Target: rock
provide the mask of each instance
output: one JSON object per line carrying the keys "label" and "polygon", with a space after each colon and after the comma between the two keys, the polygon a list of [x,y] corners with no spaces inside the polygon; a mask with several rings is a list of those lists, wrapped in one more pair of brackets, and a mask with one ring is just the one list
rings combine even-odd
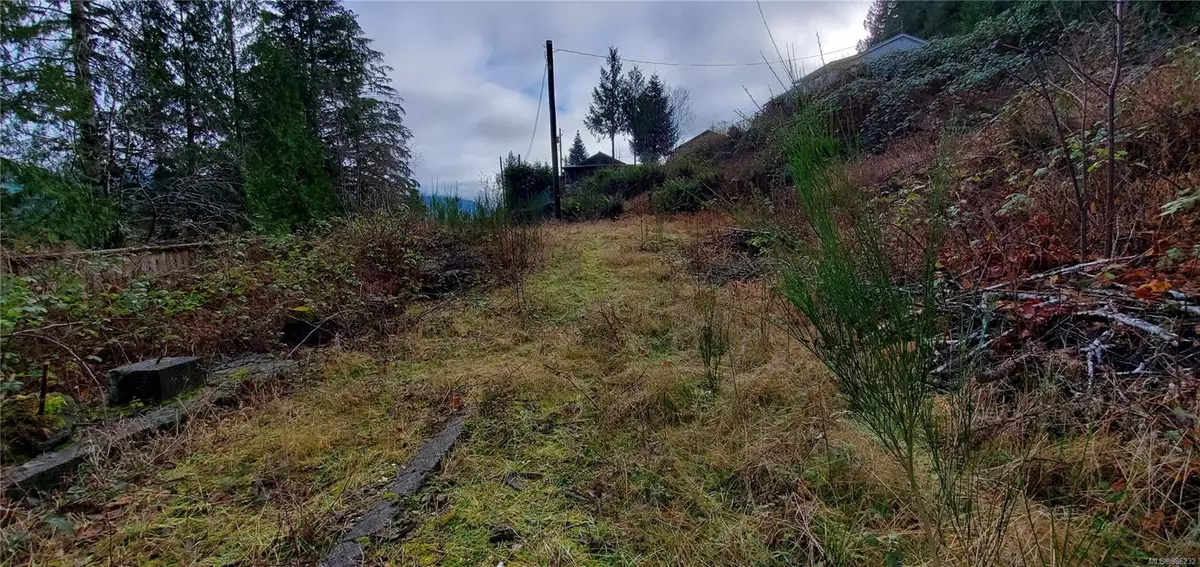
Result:
{"label": "rock", "polygon": [[122,405],[138,400],[160,403],[204,384],[204,374],[200,366],[200,357],[162,357],[142,361],[110,370],[108,374],[109,382],[108,405]]}
{"label": "rock", "polygon": [[78,418],[78,408],[71,397],[57,393],[47,395],[44,414],[38,414],[39,397],[35,395],[24,395],[10,396],[0,409],[0,457],[5,463],[22,461],[36,456],[61,444],[69,439]]}

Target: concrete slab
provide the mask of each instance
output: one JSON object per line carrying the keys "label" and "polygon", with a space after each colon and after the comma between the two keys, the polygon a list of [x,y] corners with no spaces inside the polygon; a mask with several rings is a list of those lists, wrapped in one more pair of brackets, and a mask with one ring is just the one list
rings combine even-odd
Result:
{"label": "concrete slab", "polygon": [[75,443],[57,451],[44,454],[20,465],[9,467],[0,472],[0,486],[5,498],[18,498],[27,493],[56,488],[64,478],[73,474],[79,466],[94,455],[105,455],[110,447],[136,439],[153,431],[170,429],[179,425],[190,416],[202,410],[235,401],[238,382],[279,377],[298,371],[299,363],[294,360],[274,360],[259,356],[240,359],[226,363],[215,369],[213,375],[223,381],[220,385],[205,389],[195,396],[177,403],[154,409],[140,416],[120,421],[109,426],[92,430],[78,438]]}
{"label": "concrete slab", "polygon": [[109,405],[124,405],[137,400],[153,403],[159,403],[201,386],[204,384],[204,373],[201,367],[199,357],[189,356],[187,357],[164,357],[145,360],[110,370],[108,374],[109,384],[108,401]]}
{"label": "concrete slab", "polygon": [[362,540],[377,536],[392,524],[401,511],[400,501],[416,493],[424,483],[437,469],[462,432],[465,417],[459,416],[451,420],[440,433],[426,440],[413,458],[399,469],[398,474],[387,488],[388,498],[378,502],[371,508],[349,529],[343,534],[338,543],[319,565],[323,567],[348,567],[362,565],[364,556]]}

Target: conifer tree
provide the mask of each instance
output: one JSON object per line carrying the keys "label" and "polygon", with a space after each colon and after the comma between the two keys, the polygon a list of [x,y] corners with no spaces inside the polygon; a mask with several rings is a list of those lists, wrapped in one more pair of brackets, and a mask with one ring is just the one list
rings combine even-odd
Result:
{"label": "conifer tree", "polygon": [[615,136],[627,128],[622,105],[622,64],[617,48],[610,46],[605,65],[601,70],[601,81],[593,90],[593,99],[584,123],[588,130],[599,138],[610,137],[611,151],[615,158]]}
{"label": "conifer tree", "polygon": [[566,161],[568,165],[578,165],[586,161],[589,156],[582,140],[579,132],[577,131],[573,142],[569,150],[567,159]]}

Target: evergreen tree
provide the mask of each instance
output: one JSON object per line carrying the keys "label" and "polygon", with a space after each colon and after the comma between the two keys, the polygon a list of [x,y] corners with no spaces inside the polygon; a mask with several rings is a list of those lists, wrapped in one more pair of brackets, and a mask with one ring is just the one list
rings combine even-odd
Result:
{"label": "evergreen tree", "polygon": [[610,138],[612,153],[615,157],[615,136],[627,128],[622,106],[623,83],[621,74],[622,66],[617,48],[610,46],[606,64],[601,70],[600,83],[593,90],[593,99],[584,123],[588,130],[599,138],[606,136]]}
{"label": "evergreen tree", "polygon": [[[82,245],[117,245],[127,235],[147,239],[191,237],[247,220],[268,230],[285,230],[335,213],[406,203],[417,191],[409,164],[411,133],[405,125],[402,101],[388,79],[389,70],[350,10],[336,1],[182,0],[11,0],[0,4],[0,106],[5,126],[0,135],[0,150],[27,179],[39,181],[21,194],[46,200],[46,206],[20,209],[59,211],[49,218],[102,218],[106,228],[64,231]],[[29,227],[33,224],[5,216],[0,225]],[[2,194],[1,210],[11,212],[13,199]],[[89,207],[93,214],[79,214],[78,207]]]}
{"label": "evergreen tree", "polygon": [[568,165],[578,165],[586,161],[589,156],[579,133],[578,130],[568,153],[566,161]]}
{"label": "evergreen tree", "polygon": [[403,123],[404,111],[387,75],[389,69],[382,61],[382,54],[370,48],[370,40],[364,36],[352,12],[332,0],[281,0],[273,3],[276,13],[268,20],[267,31],[296,63],[308,127],[324,144],[327,170],[343,206],[350,210],[407,201],[417,192],[409,166],[411,133]]}
{"label": "evergreen tree", "polygon": [[336,197],[325,164],[327,160],[322,144],[309,127],[305,110],[305,95],[298,64],[285,49],[261,36],[250,51],[257,62],[246,78],[247,132],[247,166],[245,190],[249,214],[256,225],[268,231],[286,231],[315,219],[323,218],[336,212]]}
{"label": "evergreen tree", "polygon": [[677,126],[673,118],[670,98],[661,79],[655,73],[628,106],[630,112],[629,117],[631,136],[631,148],[640,161],[644,163],[656,162],[669,153],[679,136]]}
{"label": "evergreen tree", "polygon": [[640,69],[635,65],[627,72],[620,85],[620,107],[622,126],[622,132],[630,136],[631,150],[633,154],[635,163],[640,159],[643,153],[636,147],[639,140],[637,136],[643,126],[638,122],[644,119],[640,108],[643,102],[643,95],[646,88],[646,82]]}

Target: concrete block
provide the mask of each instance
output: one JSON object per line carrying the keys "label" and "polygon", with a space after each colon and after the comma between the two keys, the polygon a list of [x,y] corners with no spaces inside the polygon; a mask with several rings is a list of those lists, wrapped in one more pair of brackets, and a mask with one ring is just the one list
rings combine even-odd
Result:
{"label": "concrete block", "polygon": [[142,361],[110,370],[108,374],[109,382],[109,390],[108,401],[109,405],[122,405],[138,400],[151,403],[160,403],[204,384],[204,373],[200,366],[200,357],[162,357]]}

